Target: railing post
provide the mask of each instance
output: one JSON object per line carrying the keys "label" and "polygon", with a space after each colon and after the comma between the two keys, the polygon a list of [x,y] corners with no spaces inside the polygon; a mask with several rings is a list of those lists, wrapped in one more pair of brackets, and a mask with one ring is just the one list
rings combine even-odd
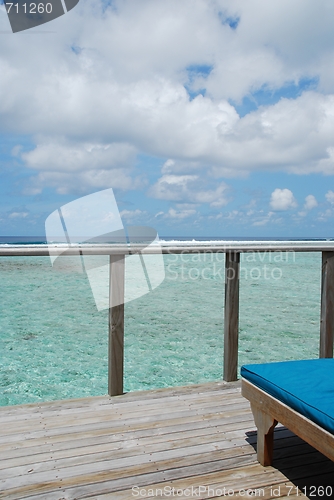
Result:
{"label": "railing post", "polygon": [[226,252],[225,271],[225,299],[224,322],[224,373],[223,377],[225,381],[232,381],[237,380],[238,354],[238,339],[239,317],[239,283],[240,261],[240,252]]}
{"label": "railing post", "polygon": [[113,396],[123,394],[124,351],[124,303],[125,281],[125,255],[110,255],[109,274],[109,336],[108,359],[108,395]]}
{"label": "railing post", "polygon": [[334,252],[328,251],[322,251],[322,272],[321,295],[321,308],[320,331],[320,347],[319,358],[332,358],[333,356],[334,308]]}

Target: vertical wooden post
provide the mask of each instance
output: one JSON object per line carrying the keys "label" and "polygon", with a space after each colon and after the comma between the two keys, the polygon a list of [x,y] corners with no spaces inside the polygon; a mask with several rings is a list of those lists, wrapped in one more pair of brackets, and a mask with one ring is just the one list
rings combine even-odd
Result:
{"label": "vertical wooden post", "polygon": [[123,394],[124,354],[124,306],[125,278],[125,255],[110,255],[109,274],[109,336],[108,359],[108,394],[111,396]]}
{"label": "vertical wooden post", "polygon": [[320,347],[319,358],[333,358],[334,320],[334,252],[330,251],[322,251],[322,273],[321,296],[321,308],[320,331]]}
{"label": "vertical wooden post", "polygon": [[226,252],[225,273],[225,300],[224,323],[224,381],[232,381],[237,380],[238,354],[238,338],[239,316],[239,283],[240,261],[240,253],[236,252]]}

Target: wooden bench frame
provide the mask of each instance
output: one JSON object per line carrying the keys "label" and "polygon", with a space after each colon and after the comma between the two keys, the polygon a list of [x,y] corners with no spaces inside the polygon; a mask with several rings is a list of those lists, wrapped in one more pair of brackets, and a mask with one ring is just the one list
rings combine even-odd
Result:
{"label": "wooden bench frame", "polygon": [[330,459],[334,461],[334,436],[329,432],[267,393],[245,379],[242,379],[242,395],[250,401],[255,423],[257,428],[257,457],[259,462],[264,466],[271,465],[273,457],[273,447],[274,429],[278,422],[282,424],[298,436]]}

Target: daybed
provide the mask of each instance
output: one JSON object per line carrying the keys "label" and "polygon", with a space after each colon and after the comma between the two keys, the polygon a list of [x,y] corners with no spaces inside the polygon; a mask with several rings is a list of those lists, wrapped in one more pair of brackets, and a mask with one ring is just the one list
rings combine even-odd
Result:
{"label": "daybed", "polygon": [[271,465],[273,456],[273,440],[274,428],[278,421],[319,451],[334,461],[334,359],[321,359],[305,360],[246,365],[241,368],[242,382],[242,393],[250,402],[257,430],[257,454],[258,460],[263,466]]}

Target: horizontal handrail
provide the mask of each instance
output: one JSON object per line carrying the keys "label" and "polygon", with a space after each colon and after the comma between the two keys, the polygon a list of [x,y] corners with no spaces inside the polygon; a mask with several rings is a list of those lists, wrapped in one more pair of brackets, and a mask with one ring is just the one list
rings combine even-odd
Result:
{"label": "horizontal handrail", "polygon": [[216,253],[237,252],[239,253],[248,252],[313,252],[334,251],[334,241],[291,241],[287,242],[275,241],[267,242],[269,241],[245,242],[228,241],[224,242],[210,243],[205,244],[201,242],[197,243],[191,242],[187,243],[183,242],[176,244],[173,242],[161,242],[155,245],[138,244],[124,245],[111,244],[107,245],[96,244],[92,245],[88,244],[77,245],[75,244],[68,246],[63,244],[37,245],[16,245],[0,246],[0,256],[38,256],[59,255],[60,250],[62,250],[62,255],[77,255],[78,251],[82,251],[85,255],[118,255],[122,254],[127,255],[138,252],[145,254],[169,254],[192,253]]}

